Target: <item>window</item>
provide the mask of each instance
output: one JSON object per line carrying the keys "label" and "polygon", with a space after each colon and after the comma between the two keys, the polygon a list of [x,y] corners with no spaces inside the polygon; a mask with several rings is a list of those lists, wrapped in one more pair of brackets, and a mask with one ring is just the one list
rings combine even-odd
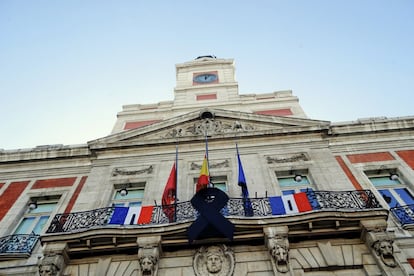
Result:
{"label": "window", "polygon": [[115,186],[116,191],[115,192],[112,203],[112,206],[117,207],[138,207],[142,205],[142,203],[144,196],[144,191],[145,183],[137,183],[131,184],[130,182],[130,184],[122,186]]}
{"label": "window", "polygon": [[43,199],[32,200],[30,205],[27,209],[26,214],[25,214],[13,234],[29,234],[34,233],[32,234],[40,235],[45,227],[46,224],[49,219],[50,215],[54,212],[58,203],[58,198],[52,199]]}
{"label": "window", "polygon": [[305,192],[309,190],[313,190],[312,185],[306,173],[307,172],[277,172],[278,178],[278,183],[283,195],[287,195],[301,192]]}
{"label": "window", "polygon": [[227,177],[225,176],[211,176],[211,181],[214,187],[221,190],[226,193],[228,192],[227,181]]}
{"label": "window", "polygon": [[388,175],[384,175],[379,174],[375,175],[368,175],[371,182],[381,195],[390,208],[406,205],[414,204],[414,199],[412,191],[404,184],[400,178],[393,178]]}
{"label": "window", "polygon": [[[227,180],[227,176],[210,176],[210,182],[213,186],[214,187],[226,193],[228,193]],[[198,178],[194,178],[194,192],[198,181]]]}

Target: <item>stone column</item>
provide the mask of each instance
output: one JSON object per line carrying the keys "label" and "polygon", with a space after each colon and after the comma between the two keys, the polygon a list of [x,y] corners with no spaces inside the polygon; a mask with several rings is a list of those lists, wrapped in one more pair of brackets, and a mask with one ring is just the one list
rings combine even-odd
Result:
{"label": "stone column", "polygon": [[143,275],[156,276],[158,271],[158,264],[159,258],[161,251],[161,236],[152,236],[150,237],[141,237],[137,238],[138,248],[139,272],[141,276]]}
{"label": "stone column", "polygon": [[272,265],[273,269],[275,275],[291,275],[291,267],[289,261],[289,251],[288,230],[288,226],[280,226],[276,227],[264,227],[265,243],[269,252]]}

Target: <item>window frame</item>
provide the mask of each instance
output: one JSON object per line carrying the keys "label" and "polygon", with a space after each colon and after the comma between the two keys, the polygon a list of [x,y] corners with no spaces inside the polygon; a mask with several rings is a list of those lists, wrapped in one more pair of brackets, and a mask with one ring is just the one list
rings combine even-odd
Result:
{"label": "window frame", "polygon": [[[40,235],[44,233],[46,226],[57,211],[61,195],[56,196],[44,197],[32,197],[26,205],[26,209],[20,219],[13,231],[13,234],[17,235],[20,234],[33,234]],[[35,209],[31,209],[28,205],[34,201],[37,205]],[[52,208],[48,208],[43,211],[41,207],[47,205],[52,205]],[[31,223],[24,226],[24,221],[28,221],[32,219]]]}
{"label": "window frame", "polygon": [[[309,190],[314,190],[315,187],[311,178],[308,171],[309,170],[303,169],[299,170],[281,171],[275,171],[277,182],[278,188],[279,188],[282,195],[287,195],[301,192],[305,192]],[[282,180],[286,180],[284,179],[289,179],[292,181],[291,184],[281,184]],[[300,175],[303,179],[299,182],[295,181],[294,178],[296,175]]]}
{"label": "window frame", "polygon": [[[114,207],[141,207],[145,198],[145,190],[146,182],[133,182],[135,183],[120,184],[114,185],[114,189],[111,201],[111,206]],[[128,194],[129,194],[134,191],[140,191],[141,197],[128,197],[128,195],[124,196],[120,195],[120,191],[125,188],[128,192]]]}

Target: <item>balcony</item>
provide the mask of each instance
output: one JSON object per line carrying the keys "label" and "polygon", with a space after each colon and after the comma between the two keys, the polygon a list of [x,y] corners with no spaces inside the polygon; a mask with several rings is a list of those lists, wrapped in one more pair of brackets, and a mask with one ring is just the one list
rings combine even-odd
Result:
{"label": "balcony", "polygon": [[17,234],[15,235],[11,235],[4,237],[0,238],[0,259],[25,258],[29,257],[38,240],[39,240],[39,235],[31,234]]}
{"label": "balcony", "polygon": [[414,227],[414,204],[412,205],[407,205],[395,207],[390,209],[391,212],[394,216],[400,223],[405,229]]}
{"label": "balcony", "polygon": [[[226,205],[221,209],[221,213],[227,218],[242,221],[246,219],[260,219],[284,217],[293,217],[302,214],[329,212],[343,212],[354,213],[359,211],[363,212],[380,208],[383,208],[370,190],[338,191],[313,191],[311,190],[306,192],[306,197],[312,209],[303,213],[295,212],[290,212],[286,214],[275,214],[273,197],[261,198],[252,198],[248,199],[250,212],[246,212],[246,200],[239,198],[230,198]],[[59,214],[55,216],[45,234],[64,233],[74,233],[93,229],[120,227],[110,223],[112,217],[113,217],[116,207],[107,207],[98,209],[80,212]],[[174,210],[174,218],[172,224],[177,224],[194,221],[199,213],[195,210],[190,201],[176,203],[176,206],[153,206],[152,213],[149,220],[145,223],[130,225],[136,228],[152,226],[167,225],[171,224],[169,219],[165,214],[165,210],[169,208]]]}

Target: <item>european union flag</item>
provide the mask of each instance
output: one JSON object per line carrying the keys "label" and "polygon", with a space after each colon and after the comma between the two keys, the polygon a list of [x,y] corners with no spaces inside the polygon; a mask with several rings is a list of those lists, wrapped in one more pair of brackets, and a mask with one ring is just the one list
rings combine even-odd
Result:
{"label": "european union flag", "polygon": [[240,157],[237,144],[236,145],[237,154],[239,171],[238,178],[238,184],[241,188],[242,190],[243,200],[243,204],[245,215],[246,216],[253,216],[253,211],[250,199],[249,198],[249,194],[246,181],[245,176]]}

